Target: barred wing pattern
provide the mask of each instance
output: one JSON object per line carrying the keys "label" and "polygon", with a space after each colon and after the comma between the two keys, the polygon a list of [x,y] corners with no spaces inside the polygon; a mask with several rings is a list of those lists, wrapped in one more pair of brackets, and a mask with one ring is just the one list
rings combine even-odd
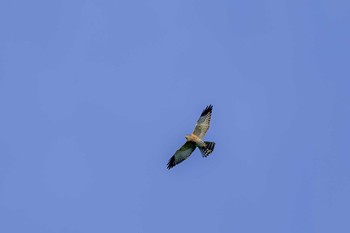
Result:
{"label": "barred wing pattern", "polygon": [[201,139],[204,137],[210,126],[210,123],[213,106],[212,105],[208,105],[203,111],[201,115],[196,124],[193,134],[197,136]]}

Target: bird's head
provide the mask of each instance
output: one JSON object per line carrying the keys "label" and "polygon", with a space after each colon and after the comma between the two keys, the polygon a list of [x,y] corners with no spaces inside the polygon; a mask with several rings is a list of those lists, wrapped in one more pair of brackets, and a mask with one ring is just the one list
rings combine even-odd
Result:
{"label": "bird's head", "polygon": [[186,140],[189,141],[190,135],[185,135]]}

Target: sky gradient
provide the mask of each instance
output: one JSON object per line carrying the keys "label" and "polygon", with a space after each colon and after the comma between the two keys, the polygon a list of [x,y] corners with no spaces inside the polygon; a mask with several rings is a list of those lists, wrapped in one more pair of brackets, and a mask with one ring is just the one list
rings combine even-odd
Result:
{"label": "sky gradient", "polygon": [[[0,232],[12,233],[29,232],[41,233],[78,232],[148,232],[152,233],[193,232],[228,232],[309,233],[350,232],[350,142],[349,68],[350,50],[350,3],[342,0],[324,1],[272,1],[227,1],[113,1],[109,0],[47,1],[18,1],[2,0],[0,7]],[[187,160],[169,171],[165,168],[168,160],[185,140],[185,134],[191,133],[200,114],[207,104],[214,105],[211,127],[204,139],[216,142],[215,151],[207,158],[202,158],[198,150]]]}

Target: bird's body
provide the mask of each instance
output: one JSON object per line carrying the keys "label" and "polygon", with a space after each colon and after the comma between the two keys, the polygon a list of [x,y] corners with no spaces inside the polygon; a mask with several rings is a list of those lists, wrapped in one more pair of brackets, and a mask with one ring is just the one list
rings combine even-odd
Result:
{"label": "bird's body", "polygon": [[208,105],[203,111],[199,119],[198,120],[194,130],[192,134],[184,136],[187,140],[185,144],[177,150],[175,154],[171,157],[168,163],[168,169],[169,169],[180,163],[189,157],[196,148],[198,147],[203,157],[207,157],[211,153],[213,152],[215,146],[215,142],[203,141],[203,138],[208,130],[209,129],[212,111],[212,105]]}
{"label": "bird's body", "polygon": [[193,142],[197,145],[195,146],[201,147],[205,146],[205,145],[204,141],[194,134],[190,134],[192,135],[187,135],[184,137],[188,140],[187,141]]}

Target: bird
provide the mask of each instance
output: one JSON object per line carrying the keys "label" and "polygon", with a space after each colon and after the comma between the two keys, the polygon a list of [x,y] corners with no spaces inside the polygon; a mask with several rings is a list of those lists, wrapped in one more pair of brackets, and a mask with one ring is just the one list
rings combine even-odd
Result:
{"label": "bird", "polygon": [[203,157],[206,157],[212,153],[214,149],[216,142],[203,141],[203,138],[210,127],[210,123],[213,107],[212,105],[208,105],[202,112],[196,124],[193,133],[188,135],[185,135],[186,141],[175,153],[168,161],[167,168],[170,169],[187,159],[192,153],[198,147]]}

